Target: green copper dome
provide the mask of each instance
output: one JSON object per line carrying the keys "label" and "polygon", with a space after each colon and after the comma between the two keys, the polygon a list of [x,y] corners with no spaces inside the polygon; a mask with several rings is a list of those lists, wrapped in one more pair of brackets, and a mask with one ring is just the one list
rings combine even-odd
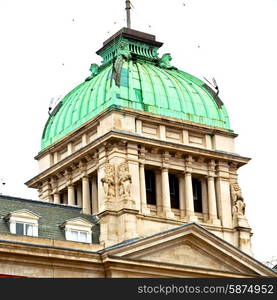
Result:
{"label": "green copper dome", "polygon": [[171,58],[169,54],[165,54],[162,58],[158,57],[157,50],[162,44],[155,41],[154,36],[124,28],[104,43],[104,47],[97,52],[104,58],[100,68],[95,64],[91,65],[91,76],[65,96],[51,113],[44,129],[42,140],[42,149],[44,149],[68,134],[109,107],[114,106],[119,108],[124,107],[188,121],[220,128],[230,130],[228,114],[223,104],[214,91],[202,81],[170,65]]}

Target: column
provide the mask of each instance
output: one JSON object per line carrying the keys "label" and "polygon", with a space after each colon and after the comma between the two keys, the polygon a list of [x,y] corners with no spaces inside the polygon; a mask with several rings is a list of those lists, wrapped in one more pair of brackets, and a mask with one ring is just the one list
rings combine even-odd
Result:
{"label": "column", "polygon": [[180,214],[180,218],[183,219],[185,215],[185,180],[184,176],[180,175],[178,176],[179,184],[179,200]]}
{"label": "column", "polygon": [[171,211],[170,192],[169,181],[168,170],[166,167],[162,167],[162,198],[163,214],[165,217],[172,218],[174,217],[174,213]]}
{"label": "column", "polygon": [[75,198],[74,187],[71,183],[70,186],[69,184],[67,188],[68,196],[68,205],[73,205],[71,206],[75,205]]}
{"label": "column", "polygon": [[208,203],[208,199],[207,184],[207,180],[204,178],[202,178],[201,181],[202,198],[203,217],[204,222],[207,222],[209,218]]}
{"label": "column", "polygon": [[163,211],[162,194],[162,186],[161,171],[159,170],[155,170],[155,178],[156,196],[156,201],[157,211],[157,215],[161,216],[163,215]]}
{"label": "column", "polygon": [[84,176],[83,178],[82,176],[82,203],[83,211],[81,211],[85,214],[91,214],[91,210],[90,195],[90,191],[89,180],[88,176]]}
{"label": "column", "polygon": [[141,212],[144,213],[149,214],[150,212],[150,211],[147,207],[146,187],[145,180],[145,172],[144,163],[140,163],[139,165],[139,169],[140,185],[140,189],[141,207]]}
{"label": "column", "polygon": [[54,195],[54,203],[56,204],[60,204],[60,194],[57,192],[55,192]]}
{"label": "column", "polygon": [[98,212],[98,197],[97,182],[97,178],[94,174],[94,176],[92,176],[91,182],[91,186],[92,190],[91,192],[92,198],[91,196],[92,200],[92,212],[93,214],[97,214]]}
{"label": "column", "polygon": [[82,185],[79,183],[77,186],[77,205],[81,207],[82,207]]}
{"label": "column", "polygon": [[197,216],[195,216],[194,211],[193,193],[192,184],[192,177],[190,172],[186,171],[185,174],[185,198],[186,214],[187,220],[190,222],[194,222],[198,220]]}
{"label": "column", "polygon": [[209,175],[207,178],[208,188],[208,202],[209,214],[209,218],[208,223],[218,226],[220,226],[220,221],[217,216],[217,209],[216,200],[215,185],[214,176]]}

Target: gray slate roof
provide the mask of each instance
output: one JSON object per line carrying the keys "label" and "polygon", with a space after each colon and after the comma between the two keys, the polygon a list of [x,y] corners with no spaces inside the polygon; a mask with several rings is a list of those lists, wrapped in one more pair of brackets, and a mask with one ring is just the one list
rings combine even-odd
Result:
{"label": "gray slate roof", "polygon": [[81,208],[67,206],[46,202],[13,197],[10,196],[0,195],[0,233],[10,234],[10,233],[7,221],[3,219],[8,213],[22,209],[26,209],[40,216],[38,222],[39,226],[38,231],[38,237],[45,238],[60,240],[65,240],[64,230],[59,226],[66,221],[74,218],[79,217],[83,218],[92,223],[95,224],[92,228],[92,243],[99,243],[99,226],[96,221],[95,217],[91,215],[82,214]]}

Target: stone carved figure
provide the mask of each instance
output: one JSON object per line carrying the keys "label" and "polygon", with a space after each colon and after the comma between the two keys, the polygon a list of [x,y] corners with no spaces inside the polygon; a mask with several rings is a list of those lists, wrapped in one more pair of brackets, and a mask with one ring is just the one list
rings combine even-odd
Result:
{"label": "stone carved figure", "polygon": [[236,183],[231,185],[231,195],[233,206],[233,213],[238,216],[243,216],[245,213],[245,206],[244,200],[242,196],[241,190],[238,184]]}
{"label": "stone carved figure", "polygon": [[131,176],[129,172],[129,166],[127,161],[125,161],[118,166],[118,175],[119,189],[119,193],[120,197],[125,198],[129,198],[130,196],[130,189],[132,181]]}
{"label": "stone carved figure", "polygon": [[123,40],[123,41],[120,42],[119,45],[117,52],[118,55],[122,55],[125,59],[130,59],[131,57],[131,53],[129,49],[129,45],[128,42],[127,42]]}
{"label": "stone carved figure", "polygon": [[87,77],[85,81],[88,81],[95,77],[95,76],[99,74],[99,66],[97,64],[93,63],[93,65],[92,63],[89,70],[91,71],[91,75],[88,77]]}
{"label": "stone carved figure", "polygon": [[176,69],[176,67],[173,67],[171,64],[172,57],[170,53],[164,53],[166,54],[162,54],[164,55],[159,59],[158,64],[161,68],[172,69]]}
{"label": "stone carved figure", "polygon": [[[117,51],[117,56],[113,63],[112,79],[113,79],[116,85],[116,86],[120,87],[121,76],[121,72],[123,64],[125,59],[129,60],[132,56],[130,51],[129,48],[129,44],[125,41],[124,40],[120,42]],[[112,82],[111,80],[111,84],[112,86]]]}
{"label": "stone carved figure", "polygon": [[106,195],[107,199],[109,199],[115,197],[115,175],[114,166],[109,163],[106,163],[104,168],[105,172],[105,175],[101,180],[105,195]]}

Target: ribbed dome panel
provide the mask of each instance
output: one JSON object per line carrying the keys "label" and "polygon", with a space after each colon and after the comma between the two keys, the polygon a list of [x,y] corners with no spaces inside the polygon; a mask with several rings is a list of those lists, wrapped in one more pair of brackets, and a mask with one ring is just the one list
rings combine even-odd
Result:
{"label": "ribbed dome panel", "polygon": [[214,96],[207,87],[204,82],[191,75],[176,69],[169,69],[161,68],[150,62],[140,60],[134,61],[130,60],[124,62],[120,74],[120,87],[116,86],[112,77],[112,64],[108,65],[101,70],[99,74],[90,80],[82,83],[74,89],[62,99],[58,107],[51,114],[45,126],[42,139],[42,149],[46,148],[94,117],[107,108],[113,105],[132,108],[133,109],[170,117],[224,129],[230,130],[229,118],[224,105],[219,106],[216,102]]}

